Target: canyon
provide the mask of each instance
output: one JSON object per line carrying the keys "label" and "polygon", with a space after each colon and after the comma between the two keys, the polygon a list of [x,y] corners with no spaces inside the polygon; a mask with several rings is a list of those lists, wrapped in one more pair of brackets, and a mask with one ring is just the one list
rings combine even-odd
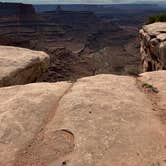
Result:
{"label": "canyon", "polygon": [[[49,10],[41,11],[35,6],[23,4],[19,4],[1,3],[0,7],[1,11],[0,16],[0,44],[3,45],[22,47],[46,52],[50,57],[50,64],[48,70],[37,80],[40,81],[52,82],[61,81],[76,80],[76,79],[87,76],[92,76],[98,74],[109,74],[109,73],[121,75],[136,75],[142,72],[141,64],[140,51],[139,52],[140,44],[138,35],[138,31],[141,25],[145,22],[148,15],[164,11],[164,9],[153,5],[139,5],[106,6],[78,6],[80,5],[72,6],[67,6],[63,5],[59,6],[53,6],[54,8],[50,12]],[[127,22],[126,20],[130,15],[134,18]],[[127,9],[130,12],[126,12]]]}
{"label": "canyon", "polygon": [[[62,10],[57,10],[41,12],[42,13],[35,12],[33,6],[28,5],[26,10],[22,10],[23,5],[17,4],[19,10],[26,12],[20,14],[17,9],[15,12],[17,16],[15,20],[8,16],[6,22],[4,19],[0,19],[1,24],[0,27],[0,44],[3,45],[17,46],[37,50],[44,51],[49,54],[51,58],[51,62],[47,72],[42,75],[39,81],[47,81],[51,82],[73,80],[86,76],[105,73],[105,74],[110,73],[125,75],[135,74],[140,73],[140,66],[141,62],[139,54],[139,49],[138,28],[129,24],[119,25],[115,22],[113,22],[111,18],[106,16],[98,16],[92,11],[78,11]],[[32,13],[33,16],[29,17],[30,16],[24,17],[27,13]],[[14,4],[7,4],[6,9],[10,10],[9,6]],[[23,17],[26,19],[19,19]]]}
{"label": "canyon", "polygon": [[[9,21],[1,22],[0,35],[0,110],[0,165],[5,166],[103,166],[166,166],[166,103],[166,84],[165,57],[165,33],[166,23],[156,23],[143,26],[140,31],[140,39],[138,39],[137,32],[137,27],[126,25],[118,25],[114,22],[99,18],[92,12],[64,11],[59,7],[54,11],[49,11],[38,13],[34,12],[33,6],[29,5],[25,11],[24,9],[27,20],[22,19],[11,21],[11,14]],[[27,5],[20,4],[15,4],[19,9]],[[32,11],[33,17],[26,14],[27,10]],[[19,16],[12,13],[12,19],[20,18]],[[141,53],[138,52],[141,46]],[[141,70],[145,72],[140,74]],[[13,13],[17,13],[15,9]]]}

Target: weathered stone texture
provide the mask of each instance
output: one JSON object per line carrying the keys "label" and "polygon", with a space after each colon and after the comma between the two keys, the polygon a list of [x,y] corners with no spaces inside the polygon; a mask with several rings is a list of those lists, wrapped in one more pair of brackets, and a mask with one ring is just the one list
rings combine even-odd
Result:
{"label": "weathered stone texture", "polygon": [[143,72],[150,71],[165,69],[166,69],[166,23],[157,22],[152,24],[146,25],[140,30],[141,48],[141,54],[142,60]]}

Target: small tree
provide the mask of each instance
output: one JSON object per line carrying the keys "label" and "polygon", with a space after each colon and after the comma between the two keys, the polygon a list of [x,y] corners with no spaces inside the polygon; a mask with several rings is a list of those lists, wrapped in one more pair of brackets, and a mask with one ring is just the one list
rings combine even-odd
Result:
{"label": "small tree", "polygon": [[166,22],[166,13],[160,13],[160,14],[149,16],[147,23],[148,24],[149,24],[157,22]]}

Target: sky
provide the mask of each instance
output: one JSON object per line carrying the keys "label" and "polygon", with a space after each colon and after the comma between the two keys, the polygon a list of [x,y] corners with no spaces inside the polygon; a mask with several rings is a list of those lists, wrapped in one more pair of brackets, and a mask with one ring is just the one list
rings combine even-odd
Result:
{"label": "sky", "polygon": [[144,2],[148,1],[155,2],[163,1],[164,3],[164,0],[2,0],[2,2],[21,2],[25,3],[40,4],[55,4],[59,3],[61,4],[65,3],[70,4],[105,4],[120,3],[127,3],[142,2],[140,1]]}

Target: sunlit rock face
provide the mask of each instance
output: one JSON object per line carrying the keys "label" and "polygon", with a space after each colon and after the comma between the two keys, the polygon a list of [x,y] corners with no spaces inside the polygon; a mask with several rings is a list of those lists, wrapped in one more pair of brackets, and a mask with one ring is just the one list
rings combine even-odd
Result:
{"label": "sunlit rock face", "polygon": [[141,53],[143,70],[144,72],[149,71],[159,70],[162,69],[166,69],[166,23],[157,22],[157,23],[146,25],[140,30],[141,48]]}

